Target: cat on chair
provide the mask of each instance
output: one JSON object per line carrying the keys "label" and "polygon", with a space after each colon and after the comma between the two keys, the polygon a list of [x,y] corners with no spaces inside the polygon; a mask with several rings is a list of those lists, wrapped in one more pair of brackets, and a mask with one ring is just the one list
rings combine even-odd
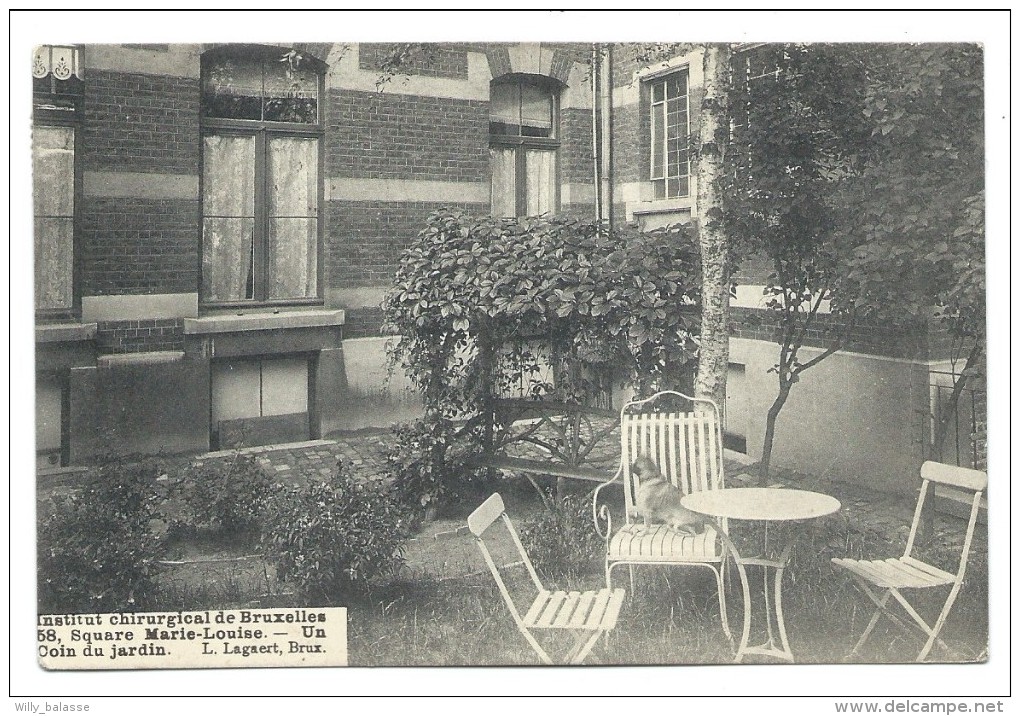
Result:
{"label": "cat on chair", "polygon": [[707,518],[684,507],[681,503],[683,493],[665,478],[653,460],[643,454],[637,458],[631,468],[631,473],[637,477],[638,483],[636,498],[636,505],[639,513],[644,519],[646,524],[666,524],[675,530],[691,535],[698,534],[708,523]]}

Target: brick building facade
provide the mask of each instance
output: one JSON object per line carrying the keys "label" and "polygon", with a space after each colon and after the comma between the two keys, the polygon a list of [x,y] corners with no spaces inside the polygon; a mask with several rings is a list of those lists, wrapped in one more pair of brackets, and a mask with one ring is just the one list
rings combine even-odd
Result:
{"label": "brick building facade", "polygon": [[[477,214],[571,212],[593,216],[595,154],[599,154],[616,218],[646,227],[697,219],[696,186],[685,138],[697,125],[702,86],[700,54],[695,48],[645,66],[620,49],[595,102],[588,44],[436,45],[388,79],[381,68],[392,47],[322,42],[284,47],[169,45],[99,45],[39,48],[34,65],[35,109],[37,454],[45,468],[86,463],[99,452],[201,451],[238,444],[317,438],[335,430],[384,425],[415,413],[417,403],[401,376],[387,376],[380,304],[402,251],[433,209],[453,207]],[[833,470],[889,488],[914,473],[921,450],[916,412],[927,408],[929,355],[926,336],[887,335],[876,327],[809,375],[784,413],[775,461],[807,470]],[[766,370],[776,361],[768,327],[745,317],[755,313],[761,277],[749,272],[736,301],[729,430],[753,457],[760,440],[765,403],[774,395]],[[592,151],[595,107],[604,127],[602,152]]]}

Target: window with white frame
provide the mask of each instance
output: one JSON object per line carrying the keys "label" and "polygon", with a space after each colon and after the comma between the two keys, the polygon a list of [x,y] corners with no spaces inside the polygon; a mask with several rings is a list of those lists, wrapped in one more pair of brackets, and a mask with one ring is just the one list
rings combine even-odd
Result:
{"label": "window with white frame", "polygon": [[202,60],[202,263],[201,299],[204,304],[309,303],[320,301],[319,265],[322,193],[321,151],[322,135],[321,102],[323,67],[316,59],[298,52],[277,48],[228,48],[207,52]]}
{"label": "window with white frame", "polygon": [[684,68],[649,81],[650,110],[650,180],[654,186],[654,199],[668,199],[690,196],[690,162],[689,137],[691,132],[689,98],[689,72]]}
{"label": "window with white frame", "polygon": [[490,106],[490,159],[492,176],[491,191],[491,211],[494,216],[532,216],[555,212],[557,208],[557,150],[560,145],[557,132],[557,94],[552,84],[540,77],[513,76],[494,81],[491,87]]}

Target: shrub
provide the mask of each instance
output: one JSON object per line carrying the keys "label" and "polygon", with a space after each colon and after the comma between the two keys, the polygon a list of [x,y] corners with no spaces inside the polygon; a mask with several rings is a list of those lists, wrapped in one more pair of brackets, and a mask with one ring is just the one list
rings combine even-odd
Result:
{"label": "shrub", "polygon": [[152,591],[158,567],[156,561],[165,554],[165,539],[155,528],[159,523],[160,488],[156,480],[161,472],[154,461],[132,462],[114,460],[98,469],[83,489],[52,498],[40,520],[37,543],[38,573],[38,603],[41,612],[99,612],[128,611],[141,606]]}
{"label": "shrub", "polygon": [[461,427],[450,422],[421,419],[411,424],[397,426],[393,431],[393,446],[386,456],[388,473],[392,479],[394,495],[400,502],[415,511],[420,516],[460,497],[471,484],[479,479],[480,471],[469,466],[468,460],[479,451],[470,433],[458,432]]}
{"label": "shrub", "polygon": [[252,456],[236,454],[230,460],[221,462],[207,462],[200,465],[190,465],[184,472],[178,486],[187,509],[185,520],[190,526],[217,529],[234,534],[248,532],[258,528],[261,516],[272,488],[272,480]]}
{"label": "shrub", "polygon": [[263,550],[268,561],[275,562],[279,578],[294,584],[303,597],[322,604],[341,604],[348,597],[365,591],[372,579],[393,573],[403,565],[403,542],[406,535],[405,524],[399,504],[381,480],[362,481],[353,476],[341,460],[331,478],[298,487],[279,487],[268,502],[263,528]]}
{"label": "shrub", "polygon": [[604,543],[598,534],[593,523],[590,502],[581,496],[570,495],[558,501],[552,500],[547,501],[549,508],[522,523],[519,531],[522,542],[537,571],[545,578],[555,581],[578,577],[598,571],[599,562],[604,552]]}

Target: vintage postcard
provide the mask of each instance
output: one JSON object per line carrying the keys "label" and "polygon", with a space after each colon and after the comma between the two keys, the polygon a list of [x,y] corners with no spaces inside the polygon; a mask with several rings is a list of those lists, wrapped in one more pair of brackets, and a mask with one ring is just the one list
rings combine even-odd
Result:
{"label": "vintage postcard", "polygon": [[712,32],[631,31],[643,13],[575,16],[626,21],[626,30],[504,36],[458,28],[455,39],[360,38],[336,12],[333,24],[279,32],[175,37],[172,41],[33,32],[28,55],[12,65],[12,95],[24,89],[31,113],[11,116],[30,141],[31,254],[12,266],[30,281],[35,370],[22,376],[34,403],[35,584],[33,652],[41,694],[73,673],[227,669],[305,679],[325,667],[374,667],[366,678],[387,680],[388,667],[579,666],[596,681],[617,666],[722,666],[768,665],[785,679],[790,665],[964,665],[980,670],[1004,656],[989,649],[991,591],[990,530],[1007,485],[988,486],[996,425],[988,369],[1002,368],[987,345],[986,208],[990,46],[975,38],[754,34],[741,13],[691,14],[716,23]]}

